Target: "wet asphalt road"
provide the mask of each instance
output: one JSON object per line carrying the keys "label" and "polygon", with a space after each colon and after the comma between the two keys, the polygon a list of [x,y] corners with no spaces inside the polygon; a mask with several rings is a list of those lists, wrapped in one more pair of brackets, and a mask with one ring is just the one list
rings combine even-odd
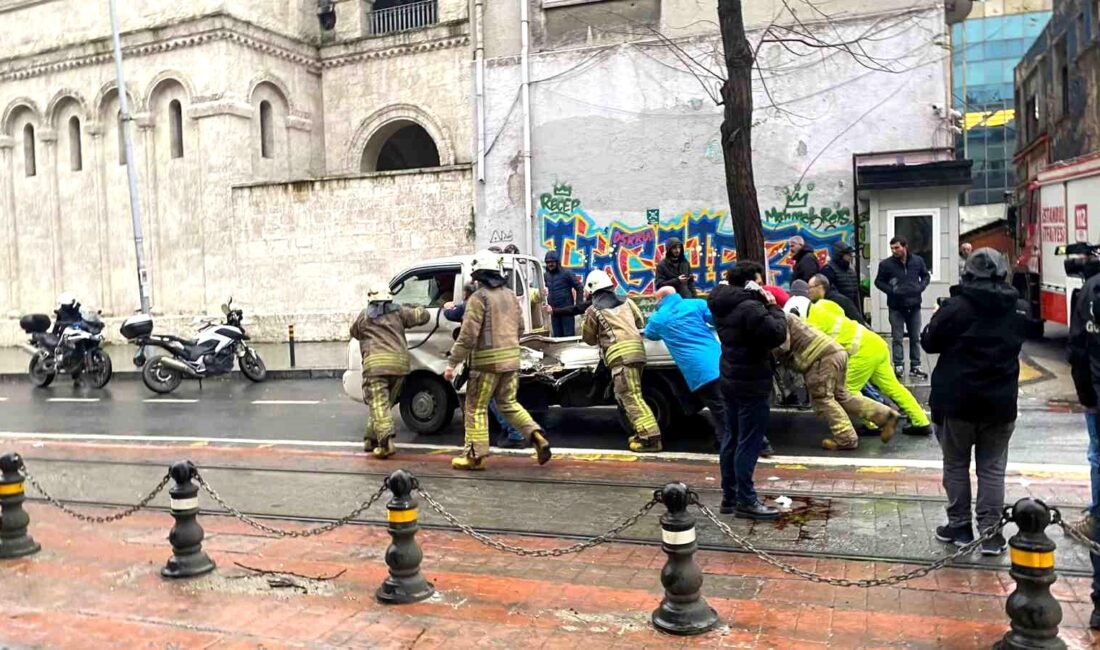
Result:
{"label": "wet asphalt road", "polygon": [[[140,381],[119,380],[102,390],[75,388],[67,380],[45,389],[36,389],[26,382],[0,382],[0,432],[178,436],[355,442],[361,439],[366,407],[345,397],[338,380],[284,380],[255,384],[235,378],[204,382],[201,390],[197,382],[186,382],[175,393],[164,397],[151,394]],[[1082,415],[1032,407],[1022,409],[1010,450],[1010,460],[1018,462],[1084,465],[1087,437]],[[554,409],[543,423],[556,447],[624,450],[626,436],[619,427],[614,409]],[[773,411],[768,433],[780,455],[828,456],[819,445],[828,428],[809,412]],[[863,438],[860,449],[849,454],[861,457],[938,460],[940,454],[933,438],[900,435],[884,447],[877,438]],[[707,417],[694,417],[664,436],[666,451],[713,452],[715,442]],[[446,432],[434,436],[414,435],[402,425],[396,409],[400,441],[455,445],[462,443],[461,417],[457,417]]]}

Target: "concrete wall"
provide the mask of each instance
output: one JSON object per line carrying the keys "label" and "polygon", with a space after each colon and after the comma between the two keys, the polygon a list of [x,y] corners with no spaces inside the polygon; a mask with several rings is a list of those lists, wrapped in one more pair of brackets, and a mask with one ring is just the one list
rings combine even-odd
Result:
{"label": "concrete wall", "polygon": [[[532,56],[533,194],[537,214],[532,227],[537,250],[560,248],[568,266],[582,274],[594,266],[610,270],[632,292],[649,292],[653,263],[660,258],[663,241],[672,236],[687,238],[701,289],[712,286],[734,258],[719,132],[721,112],[702,85],[663,43],[651,41],[540,53]],[[908,53],[897,65],[908,70],[897,74],[870,71],[842,53],[830,53],[824,61],[791,57],[776,45],[763,48],[760,58],[771,95],[781,109],[770,108],[765,88],[757,81],[754,132],[755,172],[774,276],[784,282],[790,269],[785,240],[796,232],[807,238],[823,259],[832,243],[853,238],[852,153],[948,145],[945,127],[930,107],[944,102],[947,88],[943,49],[935,43],[944,33],[942,8],[917,14],[887,40],[867,43],[873,54],[893,58]],[[490,59],[487,74],[487,179],[478,203],[477,241],[479,245],[514,242],[529,251],[524,209],[521,111],[516,102],[520,71],[515,57]],[[702,61],[712,62],[718,42],[714,34],[682,43]],[[860,19],[836,25],[842,38],[864,33],[882,17]],[[713,93],[717,80],[703,78]]]}

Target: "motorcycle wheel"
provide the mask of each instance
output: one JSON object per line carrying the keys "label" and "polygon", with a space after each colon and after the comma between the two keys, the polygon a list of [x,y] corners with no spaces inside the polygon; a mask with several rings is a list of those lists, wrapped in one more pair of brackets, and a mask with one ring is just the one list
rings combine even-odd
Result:
{"label": "motorcycle wheel", "polygon": [[152,391],[159,394],[172,393],[181,383],[183,378],[181,373],[177,371],[161,365],[162,356],[154,356],[146,361],[142,368],[142,381]]}
{"label": "motorcycle wheel", "polygon": [[252,350],[248,348],[243,356],[237,359],[242,373],[250,380],[254,382],[261,382],[265,380],[267,371],[263,360]]}
{"label": "motorcycle wheel", "polygon": [[113,366],[109,355],[104,351],[100,349],[96,349],[89,352],[85,364],[85,376],[90,382],[93,387],[97,389],[102,389],[110,382],[113,372]]}
{"label": "motorcycle wheel", "polygon": [[56,371],[49,370],[45,367],[44,360],[44,356],[40,353],[32,357],[30,361],[28,370],[31,381],[37,387],[44,388],[50,385],[54,380],[56,376]]}

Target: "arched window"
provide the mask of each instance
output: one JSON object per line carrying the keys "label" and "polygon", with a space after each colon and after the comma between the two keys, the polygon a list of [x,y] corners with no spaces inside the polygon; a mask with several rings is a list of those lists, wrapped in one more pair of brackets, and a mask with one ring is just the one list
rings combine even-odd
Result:
{"label": "arched window", "polygon": [[70,165],[72,171],[82,171],[82,149],[80,120],[77,116],[73,116],[69,119],[68,128],[70,155]]}
{"label": "arched window", "polygon": [[429,133],[420,125],[408,120],[399,120],[384,127],[372,136],[364,151],[361,163],[361,171],[365,172],[402,170],[435,167],[440,166],[440,157],[437,145]]}
{"label": "arched window", "polygon": [[35,138],[34,127],[30,124],[26,124],[23,131],[24,164],[25,176],[32,177],[36,175],[36,163]]}
{"label": "arched window", "polygon": [[125,141],[125,137],[124,124],[120,111],[116,117],[118,141],[118,153],[119,165],[126,166]]}
{"label": "arched window", "polygon": [[182,158],[184,154],[182,108],[181,103],[177,100],[173,100],[168,104],[169,122],[169,128],[171,143],[171,158]]}
{"label": "arched window", "polygon": [[271,103],[265,100],[260,102],[260,137],[261,157],[270,159],[274,157],[274,138],[272,120],[272,108]]}

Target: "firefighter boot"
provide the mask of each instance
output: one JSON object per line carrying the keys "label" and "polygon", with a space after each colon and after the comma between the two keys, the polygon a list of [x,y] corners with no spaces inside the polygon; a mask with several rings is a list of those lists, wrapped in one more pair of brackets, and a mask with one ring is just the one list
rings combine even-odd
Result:
{"label": "firefighter boot", "polygon": [[542,431],[535,431],[532,435],[532,442],[535,448],[537,461],[539,465],[545,464],[551,460],[552,454],[550,444],[548,440],[544,435]]}
{"label": "firefighter boot", "polygon": [[853,450],[858,448],[858,438],[853,441],[839,441],[835,438],[828,438],[822,441],[823,449],[830,451],[846,451]]}
{"label": "firefighter boot", "polygon": [[657,436],[649,438],[642,438],[638,436],[633,436],[628,441],[630,451],[637,453],[654,453],[662,451],[661,439]]}
{"label": "firefighter boot", "polygon": [[388,458],[396,453],[395,437],[391,435],[380,442],[372,451],[375,457],[381,459]]}
{"label": "firefighter boot", "polygon": [[372,453],[377,446],[377,442],[370,438],[364,438],[364,453]]}
{"label": "firefighter boot", "polygon": [[881,433],[881,442],[884,444],[889,442],[895,434],[900,418],[900,414],[895,411],[891,411],[889,418],[882,428]]}
{"label": "firefighter boot", "polygon": [[467,446],[461,455],[452,459],[452,468],[457,469],[471,471],[484,470],[484,459],[476,455],[472,447]]}

